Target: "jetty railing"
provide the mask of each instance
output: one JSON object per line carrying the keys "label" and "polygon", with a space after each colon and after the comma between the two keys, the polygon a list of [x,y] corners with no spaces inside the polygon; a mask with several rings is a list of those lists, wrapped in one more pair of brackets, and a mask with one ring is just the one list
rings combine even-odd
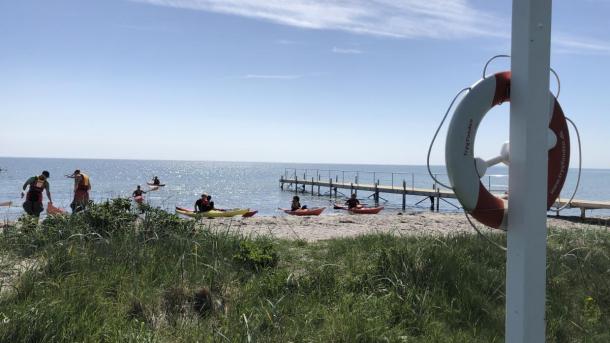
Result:
{"label": "jetty railing", "polygon": [[[373,184],[386,185],[394,189],[402,189],[404,184],[412,190],[419,187],[429,187],[431,184],[433,189],[447,189],[433,180],[432,180],[427,173],[404,172],[367,171],[332,169],[292,168],[285,168],[283,176],[284,179],[312,180],[312,176],[315,181],[327,180],[331,179],[336,183],[353,183],[354,185],[367,184]],[[508,175],[501,174],[485,175],[486,186],[492,192],[503,192],[508,190]],[[446,184],[449,184],[448,175],[441,173],[434,173],[435,178]]]}

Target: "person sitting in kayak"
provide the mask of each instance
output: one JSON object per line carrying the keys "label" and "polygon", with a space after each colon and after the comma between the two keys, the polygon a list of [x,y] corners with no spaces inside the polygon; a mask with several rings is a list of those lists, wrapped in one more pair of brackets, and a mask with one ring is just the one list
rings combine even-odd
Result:
{"label": "person sitting in kayak", "polygon": [[360,204],[359,200],[356,198],[356,194],[352,192],[351,196],[345,203],[349,209],[361,207]]}
{"label": "person sitting in kayak", "polygon": [[144,196],[142,195],[146,193],[146,191],[141,190],[141,186],[139,185],[138,185],[136,190],[132,193],[132,195],[135,199],[135,197]]}
{"label": "person sitting in kayak", "polygon": [[205,194],[202,194],[201,198],[197,200],[194,207],[195,207],[195,212],[207,212],[211,210],[212,210],[212,208],[208,199],[208,195],[204,193]]}
{"label": "person sitting in kayak", "polygon": [[41,175],[30,177],[23,185],[23,192],[20,194],[23,199],[25,190],[29,186],[27,194],[25,195],[26,199],[22,206],[28,215],[39,217],[41,212],[44,210],[43,203],[43,191],[46,191],[47,198],[52,205],[52,202],[50,190],[50,186],[47,180],[50,176],[49,172],[45,170]]}
{"label": "person sitting in kayak", "polygon": [[212,196],[210,195],[207,196],[208,204],[208,205],[210,209],[211,210],[215,209],[214,206],[214,202],[212,200]]}
{"label": "person sitting in kayak", "polygon": [[291,211],[295,211],[301,209],[307,209],[307,205],[301,206],[300,202],[300,198],[298,196],[294,196],[292,200],[291,207]]}
{"label": "person sitting in kayak", "polygon": [[161,183],[158,177],[156,176],[153,177],[153,182],[152,182],[154,186],[158,186],[162,184]]}

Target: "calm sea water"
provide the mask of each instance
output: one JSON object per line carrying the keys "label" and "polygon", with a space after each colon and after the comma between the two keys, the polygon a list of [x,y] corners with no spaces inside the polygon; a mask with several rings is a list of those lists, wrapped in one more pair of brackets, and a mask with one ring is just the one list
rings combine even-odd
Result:
{"label": "calm sea water", "polygon": [[[432,188],[433,180],[427,175],[426,166],[383,165],[296,164],[184,161],[101,160],[89,159],[56,159],[0,158],[0,202],[12,200],[15,204],[10,208],[0,208],[0,218],[13,220],[22,213],[20,194],[22,185],[28,177],[38,175],[43,169],[51,172],[50,185],[55,205],[68,208],[72,197],[72,180],[63,176],[79,169],[90,175],[92,186],[91,198],[97,202],[116,197],[128,197],[139,184],[146,190],[146,183],[156,174],[167,186],[146,195],[146,199],[151,205],[173,210],[174,206],[192,207],[196,199],[204,192],[212,195],[217,206],[226,208],[245,207],[259,210],[260,215],[279,215],[278,207],[289,207],[293,192],[280,189],[278,181],[281,175],[315,178],[352,182],[357,178],[362,183],[372,183],[377,179],[382,184],[393,184],[397,187],[402,187],[403,180],[407,186]],[[584,169],[577,198],[593,200],[610,200],[610,170],[594,169]],[[506,168],[493,168],[484,179],[485,184],[498,191],[506,189]],[[311,206],[329,206],[329,196],[300,195],[301,203]],[[429,202],[421,197],[409,196],[407,200],[408,209],[413,211],[428,210]],[[402,197],[381,194],[388,202],[384,204],[389,211],[400,211]],[[574,188],[577,171],[571,169],[561,197],[568,197]],[[441,202],[442,211],[455,211],[456,201]],[[443,182],[447,182],[444,167],[435,166],[433,170]],[[592,211],[591,216],[609,216],[610,211]],[[371,193],[359,192],[359,198],[367,200]],[[565,214],[579,214],[578,210],[570,210]],[[321,193],[329,192],[326,188]]]}

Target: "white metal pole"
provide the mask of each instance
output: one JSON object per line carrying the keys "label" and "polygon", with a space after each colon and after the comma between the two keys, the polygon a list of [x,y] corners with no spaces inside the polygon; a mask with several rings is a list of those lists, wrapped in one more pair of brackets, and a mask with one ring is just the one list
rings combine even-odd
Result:
{"label": "white metal pole", "polygon": [[547,139],[550,106],[549,88],[551,16],[552,0],[513,0],[512,24],[511,65],[512,71],[510,117],[510,154],[507,270],[506,291],[506,342],[545,342],[545,335],[546,227],[547,177],[547,162],[548,158]]}

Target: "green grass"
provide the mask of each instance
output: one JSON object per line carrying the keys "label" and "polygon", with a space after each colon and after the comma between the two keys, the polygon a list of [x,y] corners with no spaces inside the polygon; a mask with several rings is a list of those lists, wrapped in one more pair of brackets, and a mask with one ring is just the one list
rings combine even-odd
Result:
{"label": "green grass", "polygon": [[[127,202],[117,200],[74,216],[48,219],[40,225],[26,220],[0,234],[0,254],[15,259],[36,259],[38,264],[15,281],[15,291],[4,294],[0,300],[0,342],[78,341],[103,342],[126,341],[207,342],[503,342],[504,306],[505,254],[474,235],[457,235],[449,237],[398,237],[381,234],[312,243],[248,237],[213,230],[213,224],[196,230],[194,223],[156,209],[146,208],[146,220],[136,223],[136,215]],[[547,287],[547,337],[550,342],[610,342],[610,233],[604,230],[571,232],[552,230],[549,236]]]}

